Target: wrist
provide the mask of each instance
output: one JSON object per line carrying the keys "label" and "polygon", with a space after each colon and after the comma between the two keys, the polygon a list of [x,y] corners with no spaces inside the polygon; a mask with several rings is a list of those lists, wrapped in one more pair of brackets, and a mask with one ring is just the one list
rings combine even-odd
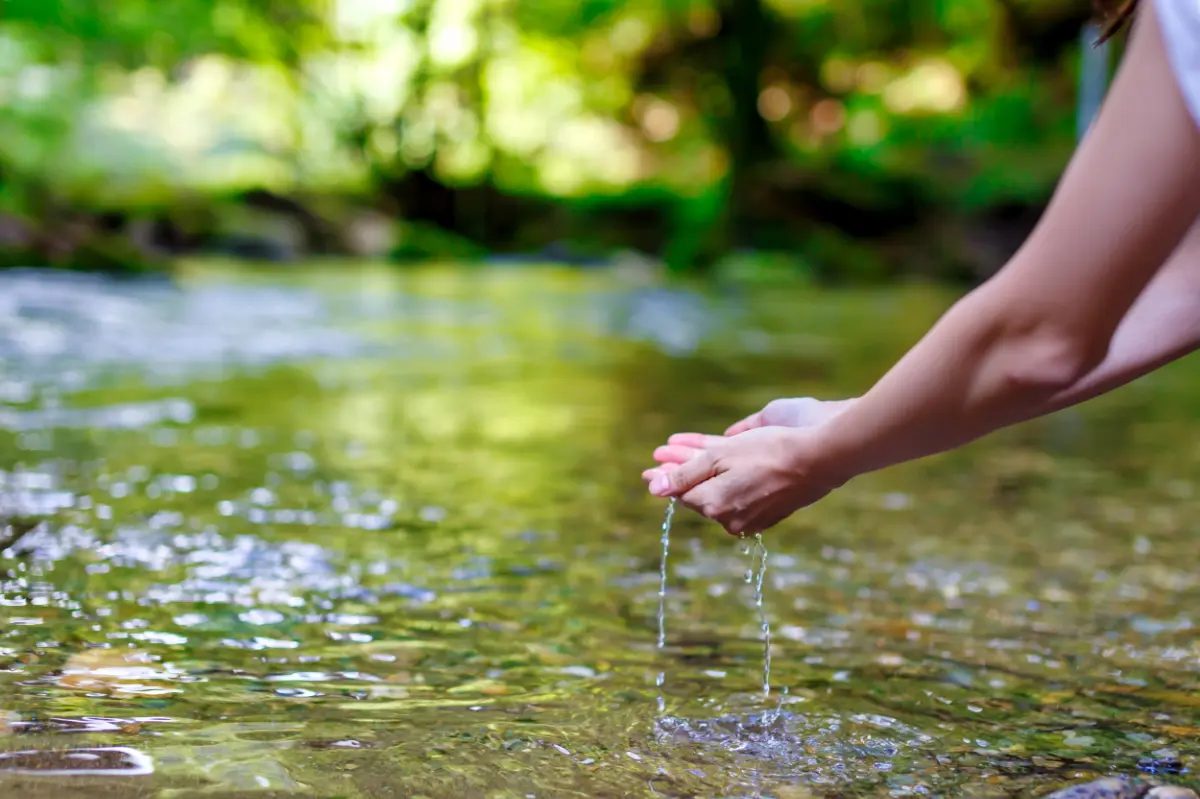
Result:
{"label": "wrist", "polygon": [[810,461],[809,468],[813,470],[822,482],[828,482],[838,487],[870,470],[862,461],[863,447],[855,442],[852,434],[854,430],[853,419],[847,424],[847,413],[857,403],[857,399],[845,400],[846,406],[825,424],[812,431],[814,440],[809,443]]}
{"label": "wrist", "polygon": [[837,489],[858,475],[847,459],[841,457],[829,432],[834,420],[817,427],[787,430],[783,433],[788,439],[788,446],[791,452],[791,471],[806,484],[818,485],[830,491]]}
{"label": "wrist", "polygon": [[836,402],[833,414],[831,415],[830,420],[835,419],[854,407],[858,402],[860,398],[855,397],[839,401]]}

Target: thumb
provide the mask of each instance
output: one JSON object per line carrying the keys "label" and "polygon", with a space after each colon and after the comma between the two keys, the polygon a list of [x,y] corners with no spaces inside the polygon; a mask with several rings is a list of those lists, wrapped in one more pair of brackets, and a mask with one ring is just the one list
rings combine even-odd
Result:
{"label": "thumb", "polygon": [[672,470],[661,472],[650,483],[649,490],[652,495],[663,497],[679,496],[686,493],[697,485],[717,475],[716,459],[708,451],[701,451],[696,456]]}
{"label": "thumb", "polygon": [[764,426],[764,413],[760,411],[751,415],[729,427],[725,432],[725,436],[730,437],[740,434],[749,430]]}

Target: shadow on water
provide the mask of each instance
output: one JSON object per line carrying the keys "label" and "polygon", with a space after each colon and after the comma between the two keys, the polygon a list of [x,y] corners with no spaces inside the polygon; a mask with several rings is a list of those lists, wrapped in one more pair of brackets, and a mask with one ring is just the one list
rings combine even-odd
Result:
{"label": "shadow on water", "polygon": [[599,270],[315,270],[267,276],[194,268],[177,288],[24,273],[0,276],[0,508],[6,547],[0,565],[0,791],[35,798],[84,789],[108,796],[678,796],[1009,795],[1108,774],[1189,769],[1197,750],[1195,608],[1200,584],[1194,565],[1200,451],[1190,441],[1200,384],[1182,364],[1081,412],[1020,427],[961,452],[865,478],[771,532],[765,607],[773,638],[772,697],[763,699],[761,623],[737,543],[684,511],[674,520],[665,646],[656,647],[662,502],[647,496],[638,477],[654,444],[676,429],[718,430],[777,395],[843,396],[866,387],[952,300],[938,291],[714,293],[647,287]]}

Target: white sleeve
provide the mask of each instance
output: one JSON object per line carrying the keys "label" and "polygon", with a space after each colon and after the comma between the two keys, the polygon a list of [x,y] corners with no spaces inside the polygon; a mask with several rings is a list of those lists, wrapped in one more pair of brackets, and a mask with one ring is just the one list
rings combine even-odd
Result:
{"label": "white sleeve", "polygon": [[1185,101],[1194,119],[1200,126],[1200,0],[1154,0],[1156,10],[1168,57]]}

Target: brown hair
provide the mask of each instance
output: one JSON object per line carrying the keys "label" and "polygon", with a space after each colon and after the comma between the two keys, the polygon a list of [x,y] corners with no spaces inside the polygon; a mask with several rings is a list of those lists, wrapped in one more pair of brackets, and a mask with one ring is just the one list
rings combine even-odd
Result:
{"label": "brown hair", "polygon": [[1102,27],[1101,35],[1095,43],[1097,46],[1104,43],[1118,32],[1132,17],[1138,5],[1139,0],[1093,0],[1093,4],[1100,19]]}

